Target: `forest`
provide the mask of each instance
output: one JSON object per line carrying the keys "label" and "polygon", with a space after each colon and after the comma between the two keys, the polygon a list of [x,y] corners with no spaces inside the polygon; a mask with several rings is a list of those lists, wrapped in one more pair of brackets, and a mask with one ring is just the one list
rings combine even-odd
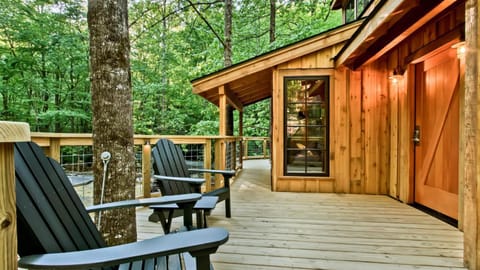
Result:
{"label": "forest", "polygon": [[[186,135],[214,135],[218,133],[218,108],[200,97],[192,94],[190,81],[223,68],[231,64],[235,64],[317,34],[341,24],[341,14],[330,10],[330,0],[231,0],[230,13],[226,13],[226,0],[130,0],[129,5],[129,30],[135,134]],[[32,131],[52,132],[90,133],[92,129],[92,118],[89,67],[89,45],[86,0],[0,0],[1,5],[0,14],[0,120],[29,122]],[[244,136],[268,136],[270,108],[269,99],[244,108]],[[231,34],[225,31],[226,16],[231,16]],[[225,62],[225,49],[230,47],[229,64]]]}

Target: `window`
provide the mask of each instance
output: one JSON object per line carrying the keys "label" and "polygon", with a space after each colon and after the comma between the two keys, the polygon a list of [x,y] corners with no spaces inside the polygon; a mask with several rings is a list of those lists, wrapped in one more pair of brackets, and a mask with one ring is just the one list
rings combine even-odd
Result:
{"label": "window", "polygon": [[329,176],[329,170],[329,77],[327,76],[315,77],[284,77],[285,101],[285,113],[284,117],[285,129],[285,175],[308,175]]}
{"label": "window", "polygon": [[360,18],[365,9],[366,9],[372,0],[349,0],[344,9],[345,22],[348,23]]}

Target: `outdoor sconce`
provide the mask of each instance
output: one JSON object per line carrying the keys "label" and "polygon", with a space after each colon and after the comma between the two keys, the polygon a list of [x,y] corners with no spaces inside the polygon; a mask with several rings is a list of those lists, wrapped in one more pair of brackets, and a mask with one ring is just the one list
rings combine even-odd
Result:
{"label": "outdoor sconce", "polygon": [[400,73],[399,68],[395,68],[393,71],[393,74],[387,78],[394,84],[397,84],[402,78],[403,80],[403,75],[401,75],[401,71]]}
{"label": "outdoor sconce", "polygon": [[453,45],[452,46],[453,49],[456,49],[457,53],[457,58],[459,59],[463,59],[465,56],[466,50],[465,41],[461,41]]}

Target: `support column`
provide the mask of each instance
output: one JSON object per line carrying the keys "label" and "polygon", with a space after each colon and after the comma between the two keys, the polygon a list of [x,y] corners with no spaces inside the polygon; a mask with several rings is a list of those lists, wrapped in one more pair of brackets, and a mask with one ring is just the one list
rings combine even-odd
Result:
{"label": "support column", "polygon": [[[219,136],[227,136],[227,96],[225,86],[219,86],[219,108],[220,112],[219,121],[220,121],[219,126]],[[216,152],[215,161],[216,169],[223,170],[225,169],[226,160],[226,144],[223,138],[220,142],[216,143]],[[219,177],[217,174],[216,179],[216,187],[218,182]]]}
{"label": "support column", "polygon": [[226,126],[227,118],[227,97],[225,92],[225,88],[223,85],[219,87],[219,135],[222,136],[226,136],[227,132],[227,124]]}
{"label": "support column", "polygon": [[478,14],[478,0],[469,0],[466,2],[465,27],[466,49],[465,72],[465,117],[464,126],[465,152],[463,161],[465,165],[464,176],[464,220],[463,224],[464,230],[464,258],[465,264],[470,270],[479,269],[480,265],[479,260],[479,243],[480,239],[479,232],[479,185],[477,184],[480,179],[480,165],[478,161],[480,160],[480,139],[478,130],[480,117],[478,110],[478,105],[480,102],[478,93],[479,85],[479,75],[478,64],[480,60],[477,50],[479,44],[480,32],[478,28],[479,21]]}

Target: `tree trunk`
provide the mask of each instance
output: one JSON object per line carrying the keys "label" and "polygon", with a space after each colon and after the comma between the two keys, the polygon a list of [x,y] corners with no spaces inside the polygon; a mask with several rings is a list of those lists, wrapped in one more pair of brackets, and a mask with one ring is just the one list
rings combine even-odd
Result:
{"label": "tree trunk", "polygon": [[225,0],[224,21],[224,67],[228,67],[232,65],[232,5],[232,0]]}
{"label": "tree trunk", "polygon": [[[90,68],[92,103],[93,144],[94,164],[93,168],[95,180],[94,189],[94,204],[100,203],[101,191],[104,165],[100,157],[102,152],[107,151],[111,153],[111,158],[108,164],[108,174],[106,178],[103,202],[109,202],[135,198],[135,161],[133,140],[132,99],[130,64],[129,55],[128,14],[127,0],[88,0],[88,23],[90,35]],[[107,244],[112,245],[136,241],[136,232],[135,209],[123,209],[112,211],[104,211],[101,215],[101,223],[100,227]]]}
{"label": "tree trunk", "polygon": [[[224,21],[224,41],[225,39],[224,46],[225,44],[224,51],[224,67],[228,67],[232,65],[232,6],[232,0],[225,0]],[[233,125],[234,127],[233,118],[233,107],[227,103],[227,112],[226,125],[227,131],[226,129],[227,135],[232,136],[234,131]]]}
{"label": "tree trunk", "polygon": [[270,43],[272,43],[275,41],[276,37],[275,33],[276,29],[276,0],[270,0],[270,25],[269,29],[270,37]]}

